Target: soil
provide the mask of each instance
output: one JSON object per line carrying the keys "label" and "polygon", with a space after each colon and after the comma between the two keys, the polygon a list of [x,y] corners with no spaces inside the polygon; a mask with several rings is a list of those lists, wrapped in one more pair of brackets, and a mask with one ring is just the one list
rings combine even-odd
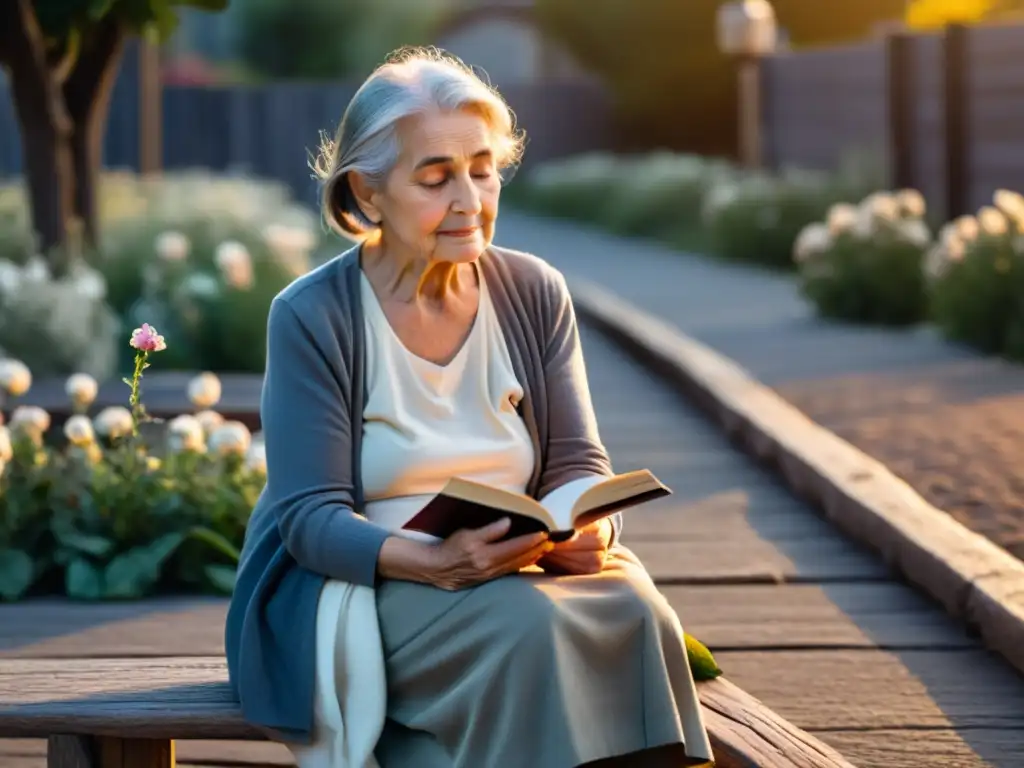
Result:
{"label": "soil", "polygon": [[955,519],[1024,560],[1024,367],[995,360],[972,360],[906,372],[794,382],[778,387],[778,392],[813,419],[886,465],[932,504],[952,515]]}

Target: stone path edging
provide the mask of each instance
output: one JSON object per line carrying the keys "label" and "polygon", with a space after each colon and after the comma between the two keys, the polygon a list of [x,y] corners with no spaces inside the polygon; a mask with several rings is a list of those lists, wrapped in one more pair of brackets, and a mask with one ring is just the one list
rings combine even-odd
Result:
{"label": "stone path edging", "polygon": [[978,630],[986,645],[1004,656],[1015,667],[1024,673],[1024,563],[927,502],[888,468],[813,421],[733,361],[664,322],[589,281],[566,275],[577,311],[686,390],[735,440],[759,459],[775,466],[793,491],[821,509],[828,520],[881,555],[887,564],[941,603],[952,616]]}

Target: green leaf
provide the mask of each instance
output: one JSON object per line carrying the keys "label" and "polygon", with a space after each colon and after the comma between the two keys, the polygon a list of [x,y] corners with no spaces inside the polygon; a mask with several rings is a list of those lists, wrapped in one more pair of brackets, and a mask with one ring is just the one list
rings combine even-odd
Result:
{"label": "green leaf", "polygon": [[90,0],[88,10],[89,17],[93,20],[99,20],[109,12],[114,4],[115,0]]}
{"label": "green leaf", "polygon": [[240,559],[240,552],[230,541],[220,534],[208,528],[196,526],[189,531],[189,536],[210,546],[231,559],[234,563],[238,563]]}
{"label": "green leaf", "polygon": [[141,547],[129,551],[113,559],[106,567],[103,578],[104,587],[104,596],[110,599],[143,597],[156,582],[159,576],[159,566],[150,559],[147,548]]}
{"label": "green leaf", "polygon": [[165,561],[180,545],[184,540],[184,534],[177,532],[162,536],[147,546],[136,547],[112,560],[108,565],[104,573],[105,596],[109,598],[137,598],[146,595],[158,581]]}
{"label": "green leaf", "polygon": [[723,674],[709,649],[699,641],[688,634],[684,633],[685,645],[690,666],[695,680],[700,681],[713,679]]}
{"label": "green leaf", "polygon": [[70,563],[65,574],[65,583],[68,596],[84,600],[98,600],[104,593],[101,570],[83,558],[77,558]]}
{"label": "green leaf", "polygon": [[174,4],[183,6],[187,6],[211,12],[219,12],[227,9],[231,0],[179,0]]}
{"label": "green leaf", "polygon": [[0,598],[7,600],[16,600],[26,592],[34,580],[34,568],[32,558],[23,551],[11,549],[0,550]]}
{"label": "green leaf", "polygon": [[113,548],[114,542],[102,536],[85,534],[72,529],[64,530],[54,530],[54,535],[63,546],[73,550],[99,558],[105,557]]}
{"label": "green leaf", "polygon": [[211,564],[204,567],[204,572],[211,585],[216,589],[226,594],[230,594],[234,589],[237,573],[234,567],[216,564]]}

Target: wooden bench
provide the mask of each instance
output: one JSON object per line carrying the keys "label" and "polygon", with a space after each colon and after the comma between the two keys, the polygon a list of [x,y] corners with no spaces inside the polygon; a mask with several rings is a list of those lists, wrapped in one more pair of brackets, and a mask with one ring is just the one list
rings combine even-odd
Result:
{"label": "wooden bench", "polygon": [[[48,768],[173,768],[175,763],[174,739],[265,740],[263,733],[244,722],[227,684],[226,664],[222,657],[172,657],[136,659],[0,659],[0,738],[48,738]],[[724,678],[698,684],[718,768],[853,768],[852,764],[827,745],[790,724]]]}

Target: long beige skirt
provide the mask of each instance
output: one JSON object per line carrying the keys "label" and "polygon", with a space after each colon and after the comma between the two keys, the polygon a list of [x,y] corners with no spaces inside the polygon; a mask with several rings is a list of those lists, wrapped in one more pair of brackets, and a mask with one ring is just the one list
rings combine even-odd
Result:
{"label": "long beige skirt", "polygon": [[505,577],[468,590],[451,592],[409,582],[387,581],[377,587],[377,603],[388,684],[387,724],[374,753],[382,768],[573,768],[584,763],[664,745],[683,744],[689,758],[712,758],[678,617],[634,555],[620,545],[611,552],[604,572],[585,576],[555,576],[531,572]]}

